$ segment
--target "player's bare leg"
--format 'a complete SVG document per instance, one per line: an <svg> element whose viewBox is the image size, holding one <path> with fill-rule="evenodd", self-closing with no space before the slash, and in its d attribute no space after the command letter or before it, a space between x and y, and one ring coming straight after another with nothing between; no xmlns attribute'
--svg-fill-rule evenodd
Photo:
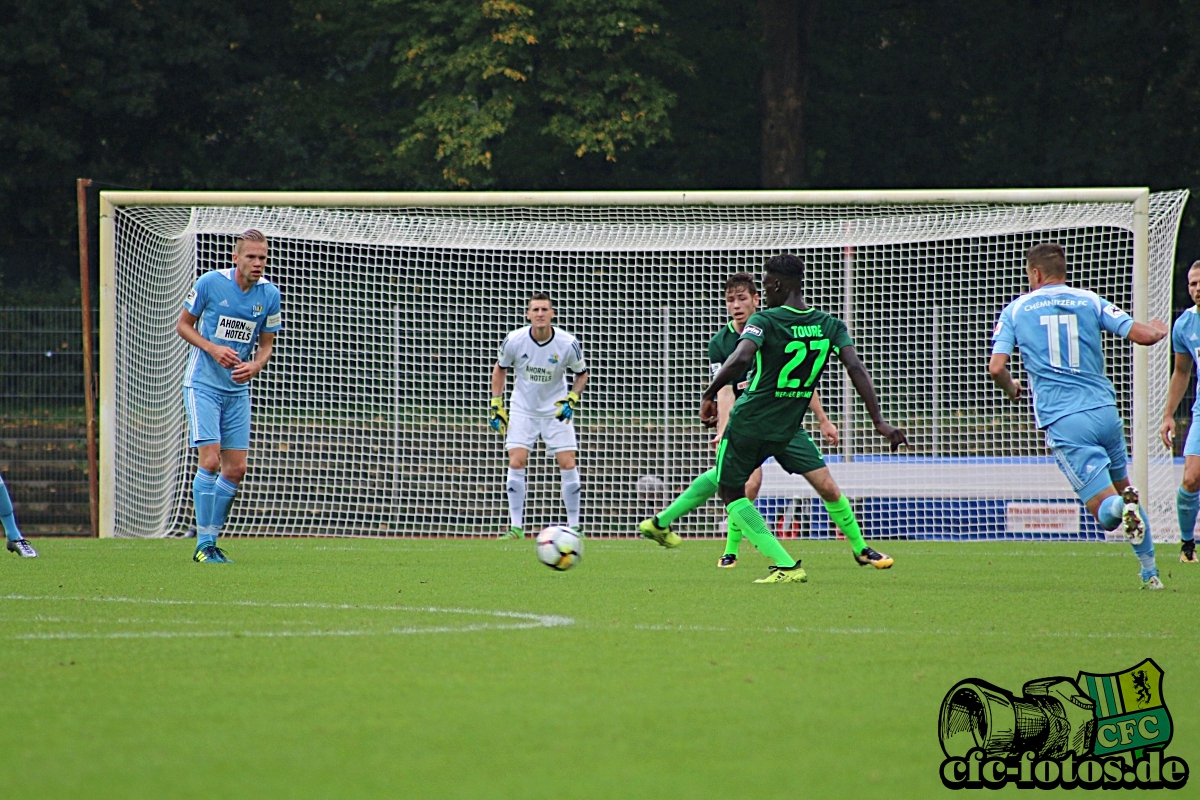
<svg viewBox="0 0 1200 800"><path fill-rule="evenodd" d="M515 447L508 450L509 465L506 489L510 514L510 530L500 538L520 539L524 538L523 523L523 516L526 493L526 472L529 454L529 450L521 447Z"/></svg>
<svg viewBox="0 0 1200 800"><path fill-rule="evenodd" d="M576 454L574 450L563 450L555 453L555 457L560 470L561 482L561 494L567 512L568 526L578 534L582 535L580 520L580 507L581 483L576 461Z"/></svg>
<svg viewBox="0 0 1200 800"><path fill-rule="evenodd" d="M831 519L851 544L855 560L860 566L870 565L878 569L886 569L891 567L895 561L889 556L876 551L865 544L860 527L849 502L841 492L828 468L823 467L803 474L806 480L822 500Z"/></svg>

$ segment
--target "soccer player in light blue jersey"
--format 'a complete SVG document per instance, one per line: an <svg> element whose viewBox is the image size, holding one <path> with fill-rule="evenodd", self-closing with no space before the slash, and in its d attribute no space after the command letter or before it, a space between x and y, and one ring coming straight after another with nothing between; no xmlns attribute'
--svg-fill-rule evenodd
<svg viewBox="0 0 1200 800"><path fill-rule="evenodd" d="M267 240L261 232L251 229L238 236L231 268L210 271L198 279L185 302L175 331L192 346L184 375L183 392L190 434L190 445L198 449L199 469L192 485L197 527L197 546L192 560L204 563L228 563L230 559L216 543L237 489L246 472L250 433L249 381L265 367L271 356L275 333L281 329L280 291L263 276L268 254Z"/></svg>
<svg viewBox="0 0 1200 800"><path fill-rule="evenodd" d="M1161 589L1147 517L1139 502L1138 491L1128 481L1126 443L1112 383L1106 378L1100 331L1107 331L1139 345L1151 346L1167 336L1167 325L1158 319L1146 324L1135 322L1127 313L1092 292L1067 286L1065 250L1056 243L1041 243L1028 250L1026 269L1031 291L1010 303L1002 312L994 332L989 373L998 386L1014 401L1021 397L1022 387L1006 366L1015 346L1020 348L1023 366L1030 376L1034 414L1038 428L1045 430L1046 443L1077 495L1106 531L1122 527L1140 562L1143 589Z"/></svg>
<svg viewBox="0 0 1200 800"><path fill-rule="evenodd" d="M1180 315L1173 326L1172 341L1174 356L1174 369L1169 386L1160 435L1165 446L1171 450L1175 432L1174 412L1187 390L1194 363L1200 375L1200 261L1195 261L1187 273L1188 293L1195 304ZM1182 563L1198 563L1195 550L1194 531L1200 499L1200 423L1200 395L1191 409L1191 421L1184 447L1185 464L1181 486L1177 489L1176 505L1182 540L1180 558Z"/></svg>

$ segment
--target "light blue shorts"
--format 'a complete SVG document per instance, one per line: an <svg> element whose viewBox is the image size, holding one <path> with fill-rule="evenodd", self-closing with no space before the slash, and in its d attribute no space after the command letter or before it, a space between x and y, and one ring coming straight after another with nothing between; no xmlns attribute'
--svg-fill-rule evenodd
<svg viewBox="0 0 1200 800"><path fill-rule="evenodd" d="M250 442L250 416L251 406L249 394L235 395L209 391L194 387L184 387L184 403L189 426L189 444L193 448L219 443L222 450L248 450Z"/></svg>
<svg viewBox="0 0 1200 800"><path fill-rule="evenodd" d="M1190 456L1200 456L1200 425L1197 421L1196 409L1193 407L1192 423L1189 428L1188 434L1186 438L1183 453L1185 457Z"/></svg>
<svg viewBox="0 0 1200 800"><path fill-rule="evenodd" d="M1046 445L1053 453L1060 469L1067 477L1073 489L1085 504L1115 481L1127 478L1127 450L1122 421L1114 405L1070 414L1057 420L1046 429L1045 436Z"/></svg>

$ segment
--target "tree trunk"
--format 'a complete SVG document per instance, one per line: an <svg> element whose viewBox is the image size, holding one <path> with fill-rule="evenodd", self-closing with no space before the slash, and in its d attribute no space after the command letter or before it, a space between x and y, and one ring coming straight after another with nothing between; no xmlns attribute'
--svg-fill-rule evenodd
<svg viewBox="0 0 1200 800"><path fill-rule="evenodd" d="M763 27L766 60L762 75L762 102L761 180L763 188L791 188L803 185L805 170L805 147L803 107L808 85L808 62L813 0L757 0Z"/></svg>

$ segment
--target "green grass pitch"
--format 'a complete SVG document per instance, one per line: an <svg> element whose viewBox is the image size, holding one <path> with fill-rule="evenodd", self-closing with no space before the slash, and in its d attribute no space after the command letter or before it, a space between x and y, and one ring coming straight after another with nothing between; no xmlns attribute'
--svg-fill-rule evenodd
<svg viewBox="0 0 1200 800"><path fill-rule="evenodd" d="M536 562L531 543L450 540L233 539L226 543L236 565L194 565L188 541L42 541L39 560L0 559L0 797L17 798L922 798L951 795L938 781L937 713L945 691L962 678L979 677L1018 693L1024 681L1047 676L1120 671L1150 656L1166 671L1162 690L1176 727L1169 752L1200 768L1200 635L1195 624L1200 567L1179 564L1177 544L1158 546L1166 592L1140 592L1135 559L1126 545L1085 544L881 542L898 563L890 572L857 568L844 542L787 542L809 570L808 584L752 585L767 563L746 543L737 569L716 570L719 542L690 540L674 552L638 540L589 541L582 565L557 574Z"/></svg>

